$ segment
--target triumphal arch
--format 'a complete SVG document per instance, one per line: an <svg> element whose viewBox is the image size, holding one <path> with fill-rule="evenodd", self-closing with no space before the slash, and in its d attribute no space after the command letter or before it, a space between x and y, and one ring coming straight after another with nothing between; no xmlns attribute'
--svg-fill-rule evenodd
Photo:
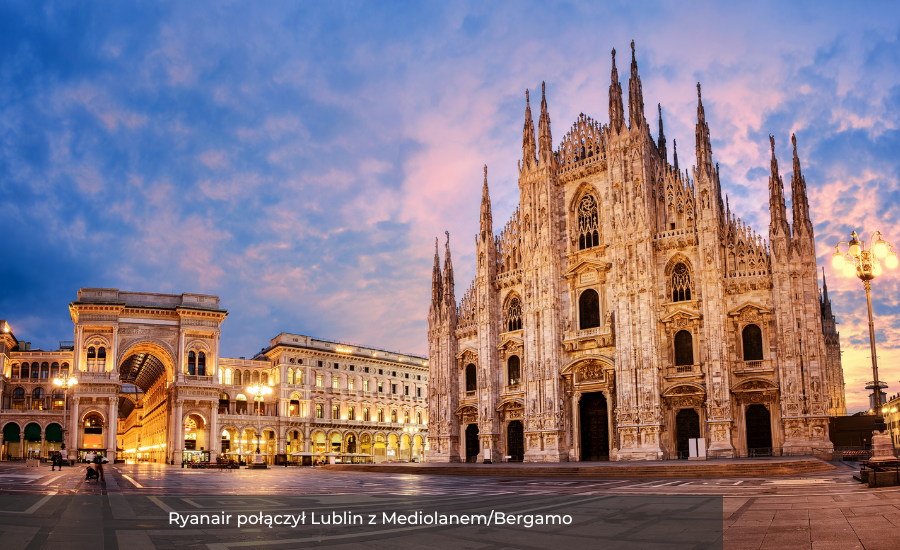
<svg viewBox="0 0 900 550"><path fill-rule="evenodd" d="M126 425L118 429L153 462L170 462L181 459L187 440L182 434L189 427L193 433L188 435L202 447L217 434L216 417L219 395L216 368L219 351L220 325L228 313L220 308L218 296L185 293L178 295L130 292L99 288L82 288L69 308L75 331L72 365L79 382L69 390L68 429L76 448L94 447L85 443L85 438L101 437L108 454L115 453L117 441L117 419L126 419ZM141 409L137 415L133 414L136 406Z"/></svg>

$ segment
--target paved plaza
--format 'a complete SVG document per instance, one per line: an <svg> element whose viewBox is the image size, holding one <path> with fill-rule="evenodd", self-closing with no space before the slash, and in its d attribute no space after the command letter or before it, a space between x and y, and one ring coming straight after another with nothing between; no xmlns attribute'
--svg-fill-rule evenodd
<svg viewBox="0 0 900 550"><path fill-rule="evenodd" d="M516 501L516 495L613 499L628 495L658 496L659 500L688 494L699 498L723 495L724 546L729 549L788 548L827 550L900 548L900 488L869 489L853 481L854 467L836 462L833 470L792 476L699 478L572 479L537 477L478 477L334 471L297 467L260 470L195 470L163 465L107 465L103 483L85 483L80 466L52 472L49 466L32 468L6 463L0 465L0 494L6 495L0 508L1 548L117 548L138 550L187 546L215 550L250 545L276 549L305 546L296 541L294 546L264 529L174 529L168 525L167 514L173 510L196 510L207 506L202 499L214 498L214 506L271 505L281 499L303 499L304 504L326 495L346 495L347 503L362 502L367 498L395 499L399 496L440 496L456 502ZM510 545L472 541L468 548L538 548L524 542ZM389 547L371 543L373 548Z"/></svg>

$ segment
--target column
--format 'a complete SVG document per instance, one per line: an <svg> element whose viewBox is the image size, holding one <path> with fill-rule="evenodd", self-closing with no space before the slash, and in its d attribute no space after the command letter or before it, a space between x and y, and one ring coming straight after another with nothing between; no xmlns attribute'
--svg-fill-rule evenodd
<svg viewBox="0 0 900 550"><path fill-rule="evenodd" d="M20 434L20 456L24 459L26 455L25 450L24 432L23 432L21 433Z"/></svg>
<svg viewBox="0 0 900 550"><path fill-rule="evenodd" d="M218 427L218 406L216 401L211 404L209 419L210 417L207 439L207 446L210 452L210 461L215 461L220 452L221 436Z"/></svg>
<svg viewBox="0 0 900 550"><path fill-rule="evenodd" d="M176 349L176 354L178 363L176 369L176 379L177 375L185 373L184 346L184 342L186 330L187 329L181 328L179 332L179 346L177 351Z"/></svg>
<svg viewBox="0 0 900 550"><path fill-rule="evenodd" d="M76 371L81 370L82 329L80 325L76 325L74 339L75 337L75 343L73 359L70 372L70 377Z"/></svg>
<svg viewBox="0 0 900 550"><path fill-rule="evenodd" d="M0 432L0 461L4 460L3 459L2 454L3 445L4 441L3 438L3 434L4 433Z"/></svg>
<svg viewBox="0 0 900 550"><path fill-rule="evenodd" d="M112 453L113 459L115 456L117 445L118 413L118 399L116 398L110 397L108 407L108 422L107 441L106 445L107 449L107 458Z"/></svg>
<svg viewBox="0 0 900 550"><path fill-rule="evenodd" d="M581 461L580 452L580 422L579 407L581 396L581 392L575 392L572 397L572 447L574 455L572 460Z"/></svg>
<svg viewBox="0 0 900 550"><path fill-rule="evenodd" d="M184 424L182 418L182 409L183 401L179 398L176 402L174 420L175 418L176 428L174 432L174 448L176 463L181 461L181 451L183 450L184 440Z"/></svg>
<svg viewBox="0 0 900 550"><path fill-rule="evenodd" d="M113 328L113 340L112 345L111 356L112 368L109 370L116 370L118 366L118 323L116 323Z"/></svg>
<svg viewBox="0 0 900 550"><path fill-rule="evenodd" d="M66 437L67 441L66 444L70 457L77 457L77 451L78 447L77 443L79 408L79 400L77 397L73 397L69 402L71 406L69 413L71 416L69 420L69 429Z"/></svg>

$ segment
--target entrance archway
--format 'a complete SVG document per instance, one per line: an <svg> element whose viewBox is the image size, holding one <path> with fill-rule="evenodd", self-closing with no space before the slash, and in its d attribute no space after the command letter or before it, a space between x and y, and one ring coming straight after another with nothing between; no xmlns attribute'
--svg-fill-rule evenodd
<svg viewBox="0 0 900 550"><path fill-rule="evenodd" d="M466 462L476 462L480 449L480 445L478 436L479 430L476 424L472 423L467 426L465 436Z"/></svg>
<svg viewBox="0 0 900 550"><path fill-rule="evenodd" d="M772 448L771 418L769 410L763 404L753 404L746 407L745 419L747 431L747 443L748 455L753 456L767 456L771 454Z"/></svg>
<svg viewBox="0 0 900 550"><path fill-rule="evenodd" d="M113 441L122 446L124 457L135 462L167 463L170 458L180 461L182 457L173 455L185 447L184 430L185 425L171 420L173 414L167 384L170 380L174 365L170 350L163 344L151 341L141 341L131 346L121 354L122 359L118 366L119 377L122 383L118 397L117 417L108 419L105 429L118 433L118 423L122 421L123 427L137 427L137 429L123 429L125 435L121 439L104 437L103 448ZM201 446L191 443L196 449L209 448L206 438ZM88 441L84 440L81 448L90 450ZM206 429L206 422L200 418L198 425ZM115 450L111 448L107 452L110 459ZM170 436L171 429L179 432Z"/></svg>
<svg viewBox="0 0 900 550"><path fill-rule="evenodd" d="M26 458L40 458L41 454L41 448L42 430L40 425L36 423L30 423L25 427L24 434L24 439L26 447Z"/></svg>
<svg viewBox="0 0 900 550"><path fill-rule="evenodd" d="M21 428L16 422L8 422L3 429L3 459L8 460L22 457L22 448L20 445L20 440Z"/></svg>
<svg viewBox="0 0 900 550"><path fill-rule="evenodd" d="M580 460L585 461L609 460L609 443L608 410L607 400L601 391L582 394L579 405L581 455Z"/></svg>
<svg viewBox="0 0 900 550"><path fill-rule="evenodd" d="M512 420L507 427L507 451L510 462L521 462L524 458L524 428L521 420Z"/></svg>
<svg viewBox="0 0 900 550"><path fill-rule="evenodd" d="M694 408L686 408L678 411L676 415L676 447L679 459L689 459L689 439L695 439L700 438L700 420L699 415Z"/></svg>

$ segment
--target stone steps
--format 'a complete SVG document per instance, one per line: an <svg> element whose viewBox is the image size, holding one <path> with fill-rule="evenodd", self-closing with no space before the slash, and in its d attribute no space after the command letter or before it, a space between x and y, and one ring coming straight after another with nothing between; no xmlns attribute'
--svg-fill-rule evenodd
<svg viewBox="0 0 900 550"><path fill-rule="evenodd" d="M623 466L613 463L603 466L555 466L537 465L529 467L525 465L512 467L503 465L418 465L390 464L374 465L344 464L324 465L323 469L337 471L358 471L405 474L510 477L574 477L607 478L710 477L748 477L793 475L834 470L834 466L815 458L784 461L763 461L747 463L735 463L724 461L709 461L689 463L634 465Z"/></svg>

